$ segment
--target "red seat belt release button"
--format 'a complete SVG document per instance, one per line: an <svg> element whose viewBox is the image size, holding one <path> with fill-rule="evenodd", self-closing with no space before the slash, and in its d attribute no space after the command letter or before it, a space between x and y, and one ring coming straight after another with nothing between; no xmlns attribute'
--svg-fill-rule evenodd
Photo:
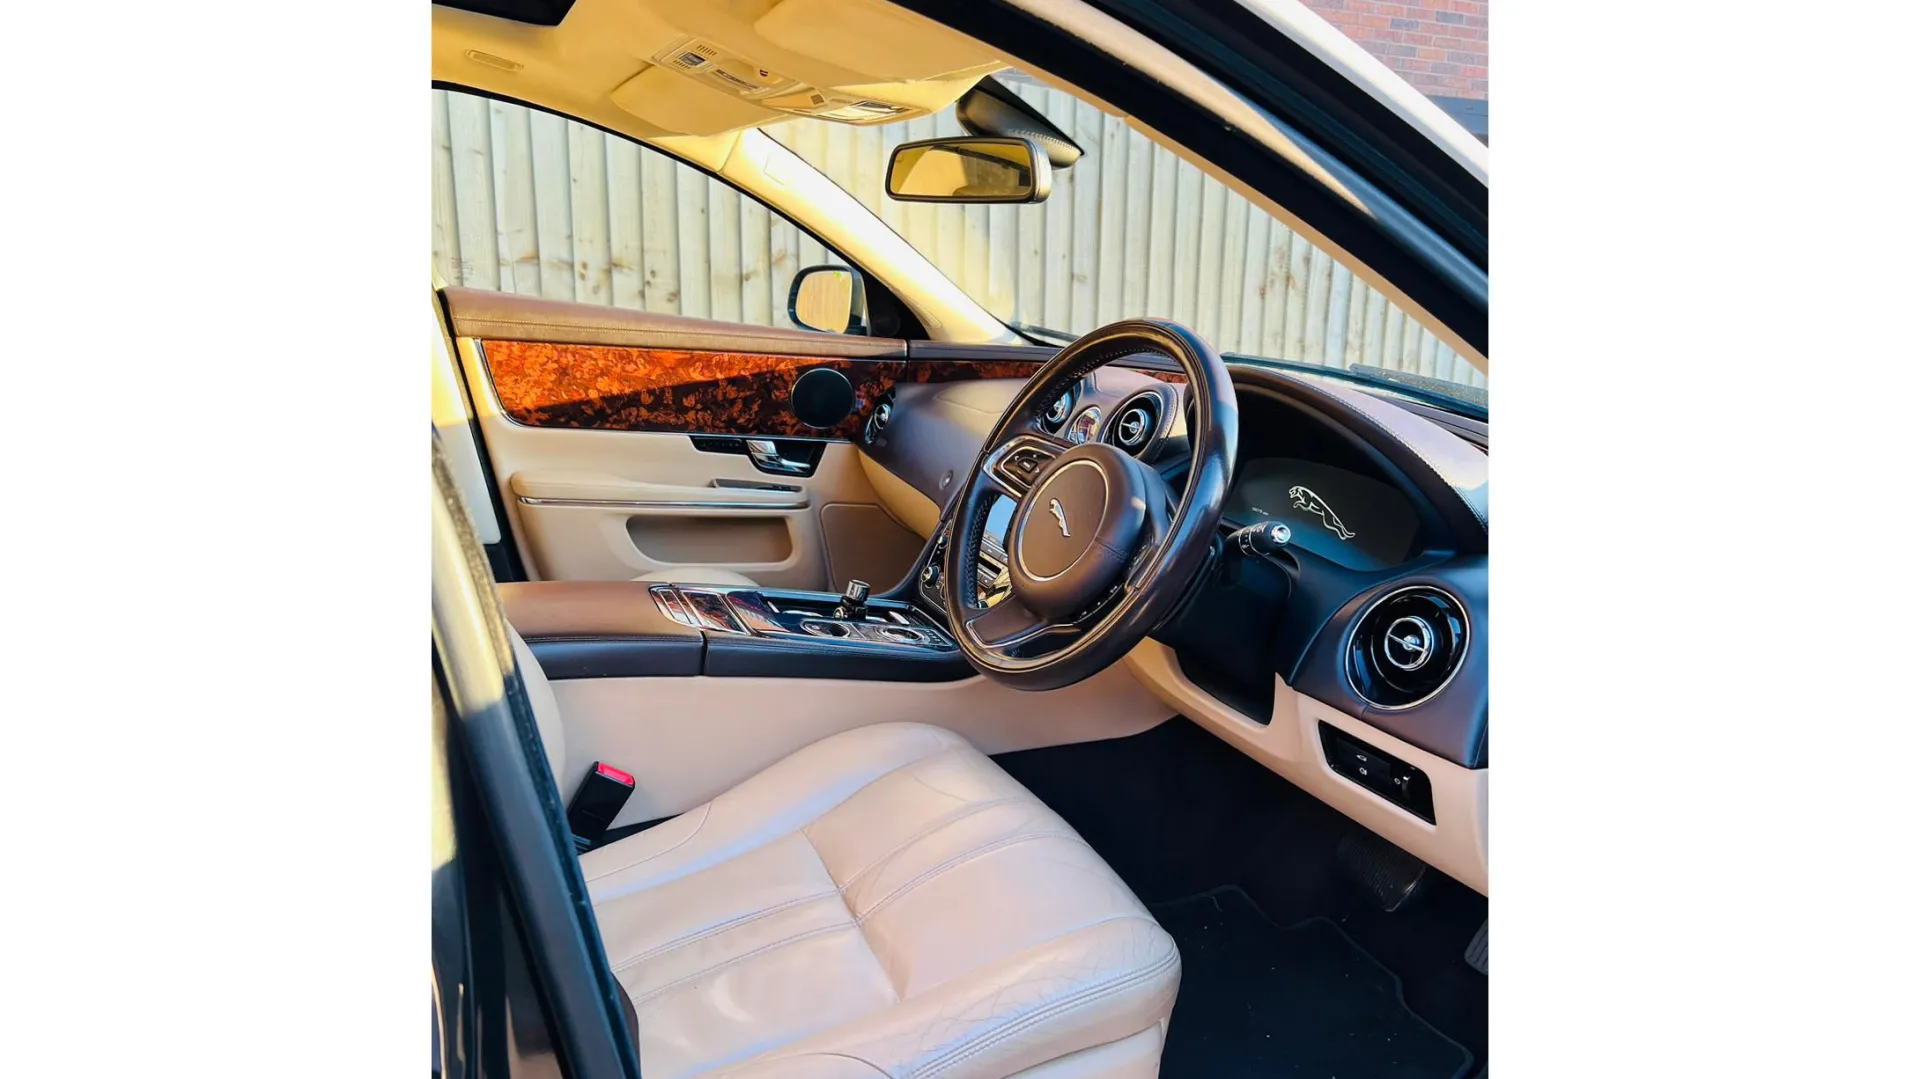
<svg viewBox="0 0 1920 1079"><path fill-rule="evenodd" d="M568 805L568 825L577 850L584 852L598 843L619 813L634 790L636 780L632 774L603 762L595 762L582 785Z"/></svg>

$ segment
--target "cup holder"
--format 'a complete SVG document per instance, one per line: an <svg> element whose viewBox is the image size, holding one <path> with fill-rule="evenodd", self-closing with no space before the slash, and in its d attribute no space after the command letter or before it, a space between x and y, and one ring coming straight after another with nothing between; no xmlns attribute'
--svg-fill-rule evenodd
<svg viewBox="0 0 1920 1079"><path fill-rule="evenodd" d="M833 638L847 638L850 634L850 629L846 624L839 622L814 619L806 619L801 624L802 630L810 635Z"/></svg>

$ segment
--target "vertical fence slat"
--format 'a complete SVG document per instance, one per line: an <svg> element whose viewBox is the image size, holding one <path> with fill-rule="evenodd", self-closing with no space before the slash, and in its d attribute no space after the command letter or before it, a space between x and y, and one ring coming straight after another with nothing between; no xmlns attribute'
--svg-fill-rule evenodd
<svg viewBox="0 0 1920 1079"><path fill-rule="evenodd" d="M767 327L775 324L771 286L771 212L753 199L741 198L739 202L740 213L741 285L742 321Z"/></svg>
<svg viewBox="0 0 1920 1079"><path fill-rule="evenodd" d="M1332 268L1332 258L1324 251L1295 234L1295 246L1308 248L1309 261L1305 302L1305 311L1300 358L1308 362L1323 364L1327 362L1327 344Z"/></svg>
<svg viewBox="0 0 1920 1079"><path fill-rule="evenodd" d="M659 313L679 313L681 284L677 188L676 173L680 171L669 158L657 152L642 149L640 163L640 195L643 247L642 296L644 310Z"/></svg>
<svg viewBox="0 0 1920 1079"><path fill-rule="evenodd" d="M1224 242L1221 249L1218 301L1219 307L1216 348L1223 352L1240 351L1241 300L1242 292L1240 284L1248 251L1248 221L1252 213L1249 203L1235 193L1228 192L1226 198Z"/></svg>
<svg viewBox="0 0 1920 1079"><path fill-rule="evenodd" d="M1146 313L1151 234L1148 226L1151 210L1152 164L1153 145L1145 136L1129 128L1126 132L1126 156L1124 218L1126 224L1122 234L1122 252L1121 309L1116 318ZM1103 247L1103 256L1110 258L1113 249Z"/></svg>
<svg viewBox="0 0 1920 1079"><path fill-rule="evenodd" d="M575 300L605 305L612 303L610 220L605 137L599 130L575 123L568 123L566 129L569 146L570 210Z"/></svg>
<svg viewBox="0 0 1920 1079"><path fill-rule="evenodd" d="M800 233L796 226L782 216L769 214L769 288L771 308L770 325L794 328L787 316L787 305L791 289L792 278L800 267Z"/></svg>
<svg viewBox="0 0 1920 1079"><path fill-rule="evenodd" d="M1270 266L1271 232L1275 223L1263 213L1250 212L1247 227L1247 244L1239 279L1241 286L1240 317L1237 347L1240 351L1259 352L1264 318L1264 295L1271 292Z"/></svg>
<svg viewBox="0 0 1920 1079"><path fill-rule="evenodd" d="M453 163L453 151L449 128L447 92L436 89L430 91L430 111L432 131L432 215L431 252L434 266L443 280L453 285L462 284Z"/></svg>
<svg viewBox="0 0 1920 1079"><path fill-rule="evenodd" d="M496 289L501 288L494 207L491 123L486 101L463 94L450 94L447 101L452 180L460 255L457 277L449 281L473 287Z"/></svg>
<svg viewBox="0 0 1920 1079"><path fill-rule="evenodd" d="M708 244L710 240L707 223L707 177L690 169L679 168L672 171L675 190L679 269L679 313L690 317L711 318Z"/></svg>
<svg viewBox="0 0 1920 1079"><path fill-rule="evenodd" d="M1147 219L1148 247L1147 285L1145 307L1141 313L1157 317L1171 317L1174 309L1173 290L1176 237L1174 225L1177 176L1173 152L1163 146L1153 146L1150 171L1149 210Z"/></svg>
<svg viewBox="0 0 1920 1079"><path fill-rule="evenodd" d="M1220 290L1222 251L1225 240L1227 192L1223 184L1203 175L1199 235L1195 245L1198 263L1196 286L1196 305L1194 329L1205 339L1217 342L1219 334L1221 306Z"/></svg>
<svg viewBox="0 0 1920 1079"><path fill-rule="evenodd" d="M1250 209L1250 218L1267 220L1268 237L1263 277L1260 284L1262 314L1259 340L1243 342L1243 350L1259 355L1292 359L1298 358L1285 352L1284 336L1287 324L1285 301L1287 264L1294 236L1282 223L1267 219L1264 213L1256 209Z"/></svg>
<svg viewBox="0 0 1920 1079"><path fill-rule="evenodd" d="M1073 168L1078 172L1071 238L1071 297L1069 322L1052 327L1067 332L1079 332L1077 327L1098 325L1097 295L1098 255L1096 243L1102 236L1101 209L1104 187L1102 143L1104 116L1094 105L1077 101L1073 108L1074 124L1071 130L1076 142L1089 150Z"/></svg>
<svg viewBox="0 0 1920 1079"><path fill-rule="evenodd" d="M644 242L641 190L641 151L637 144L616 136L604 135L607 164L608 225L611 301L614 306L635 309L643 308Z"/></svg>
<svg viewBox="0 0 1920 1079"><path fill-rule="evenodd" d="M1194 327L1198 307L1198 280L1201 255L1202 173L1184 163L1177 163L1173 230L1176 241L1171 253L1173 297L1170 312L1172 318L1183 325Z"/></svg>
<svg viewBox="0 0 1920 1079"><path fill-rule="evenodd" d="M571 212L571 184L569 172L568 121L550 113L530 111L533 185L539 273L539 294L551 299L570 300L575 299Z"/></svg>
<svg viewBox="0 0 1920 1079"><path fill-rule="evenodd" d="M1089 197L1081 194L1079 165L1087 160L1084 156L1073 168L1055 174L1055 199L1064 199L1057 208L1047 203L1045 244L1046 272L1043 309L1039 317L1040 326L1066 331L1073 323L1074 265L1073 231L1080 218L1082 200ZM1061 131L1073 134L1075 127L1075 103L1069 95L1049 89L1042 92L1045 114Z"/></svg>
<svg viewBox="0 0 1920 1079"><path fill-rule="evenodd" d="M1101 145L1102 166L1098 239L1094 249L1095 266L1096 324L1102 325L1121 319L1124 299L1121 259L1128 230L1126 216L1129 130L1121 117L1102 114Z"/></svg>
<svg viewBox="0 0 1920 1079"><path fill-rule="evenodd" d="M540 269L536 197L529 111L521 106L492 101L490 110L493 142L493 188L495 200L501 287L519 294L540 295Z"/></svg>
<svg viewBox="0 0 1920 1079"><path fill-rule="evenodd" d="M738 192L718 180L707 178L707 250L709 283L708 298L710 318L734 322L742 321L742 297L741 228Z"/></svg>

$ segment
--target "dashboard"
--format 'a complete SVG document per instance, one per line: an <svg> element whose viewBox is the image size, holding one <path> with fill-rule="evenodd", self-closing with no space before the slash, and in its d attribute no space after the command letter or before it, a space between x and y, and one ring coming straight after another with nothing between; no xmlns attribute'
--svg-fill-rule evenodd
<svg viewBox="0 0 1920 1079"><path fill-rule="evenodd" d="M1240 413L1238 453L1213 556L1179 610L1127 658L1137 678L1179 711L1318 797L1439 868L1484 891L1487 752L1485 450L1472 434L1378 398L1275 371L1230 364ZM917 602L938 613L947 492L939 481L968 469L985 435L1023 383L1011 379L901 388L888 445L863 446L880 464L931 497L944 513L917 571ZM1155 468L1178 498L1188 463L1183 385L1116 365L1099 369L1063 394L1043 424L1068 441L1106 440ZM1005 592L1004 538L1016 504L1007 498L990 508L979 573L984 601ZM1291 539L1277 552L1258 553L1235 546L1236 529L1276 522L1286 525Z"/></svg>

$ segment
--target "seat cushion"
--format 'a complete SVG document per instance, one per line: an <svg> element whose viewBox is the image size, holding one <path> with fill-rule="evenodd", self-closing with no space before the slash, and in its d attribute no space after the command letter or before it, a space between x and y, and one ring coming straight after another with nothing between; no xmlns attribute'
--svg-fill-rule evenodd
<svg viewBox="0 0 1920 1079"><path fill-rule="evenodd" d="M755 1075L1004 1077L1067 1057L1061 1073L1152 1076L1180 975L1176 946L1124 884L1064 821L958 735L933 726L899 723L863 727L815 743L687 814L584 856L581 861L611 964L638 1011L642 1071L651 1079L673 1079L723 1070ZM1120 1061L1088 1070L1080 1062Z"/></svg>
<svg viewBox="0 0 1920 1079"><path fill-rule="evenodd" d="M745 575L728 569L706 566L682 566L654 571L634 578L634 581L689 584L702 584L735 587L757 587L757 582Z"/></svg>

